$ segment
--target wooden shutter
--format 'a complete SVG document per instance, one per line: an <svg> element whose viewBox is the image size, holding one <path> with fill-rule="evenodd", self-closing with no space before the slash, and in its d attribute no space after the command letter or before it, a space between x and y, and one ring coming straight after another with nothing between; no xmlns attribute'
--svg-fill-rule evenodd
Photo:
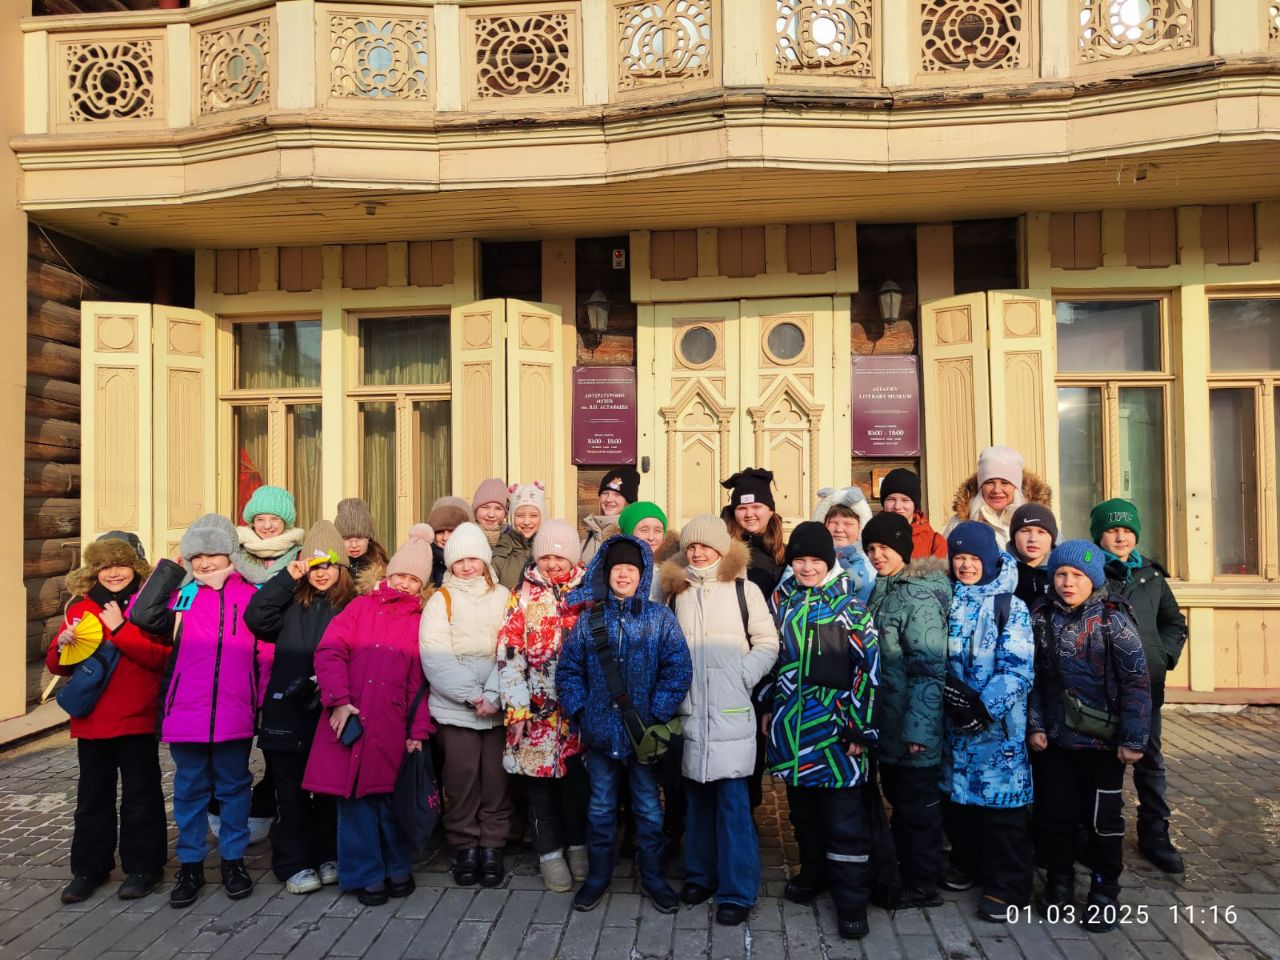
<svg viewBox="0 0 1280 960"><path fill-rule="evenodd" d="M83 542L88 543L113 528L136 532L151 555L158 553L152 521L152 357L151 350L152 308L149 304L84 301L81 305L82 484L81 533Z"/></svg>
<svg viewBox="0 0 1280 960"><path fill-rule="evenodd" d="M506 304L506 472L493 475L506 477L511 483L541 480L547 486L549 504L554 516L570 516L576 507L576 491L569 489L568 471L569 449L564 429L565 373L562 356L562 319L560 307L509 299Z"/></svg>
<svg viewBox="0 0 1280 960"><path fill-rule="evenodd" d="M451 317L452 335L452 408L453 489L468 497L485 478L507 477L506 448L505 300L493 298L453 308Z"/></svg>
<svg viewBox="0 0 1280 960"><path fill-rule="evenodd" d="M1026 468L1056 488L1058 477L1058 446L1056 406L1056 333L1052 300L1048 291L992 291L987 294L990 337L990 374L992 443L1010 445L1022 453Z"/></svg>
<svg viewBox="0 0 1280 960"><path fill-rule="evenodd" d="M927 486L928 513L935 528L941 531L951 513L955 489L975 471L977 453L990 444L991 430L986 303L985 293L974 293L926 302L921 307L921 342L923 374L925 449L924 469Z"/></svg>
<svg viewBox="0 0 1280 960"><path fill-rule="evenodd" d="M153 507L154 550L157 557L171 555L186 528L199 516L217 510L217 389L214 357L216 325L215 318L199 311L160 305L152 307L154 352L153 386L154 488Z"/></svg>

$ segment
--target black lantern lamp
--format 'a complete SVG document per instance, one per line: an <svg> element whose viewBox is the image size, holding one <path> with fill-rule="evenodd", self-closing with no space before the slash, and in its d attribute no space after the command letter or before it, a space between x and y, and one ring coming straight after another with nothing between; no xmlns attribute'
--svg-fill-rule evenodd
<svg viewBox="0 0 1280 960"><path fill-rule="evenodd" d="M586 312L587 326L580 330L584 345L592 352L601 344L604 335L607 331L610 311L610 301L607 295L597 288L586 301Z"/></svg>

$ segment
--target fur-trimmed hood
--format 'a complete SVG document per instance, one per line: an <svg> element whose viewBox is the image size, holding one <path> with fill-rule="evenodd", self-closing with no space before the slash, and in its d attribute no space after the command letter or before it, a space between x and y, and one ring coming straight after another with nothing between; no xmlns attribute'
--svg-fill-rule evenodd
<svg viewBox="0 0 1280 960"><path fill-rule="evenodd" d="M149 577L152 570L151 565L139 556L137 552L128 542L117 539L96 540L87 545L82 553L83 565L66 576L66 587L71 596L86 596L97 583L97 575L101 570L114 566L128 566L135 571L139 585Z"/></svg>
<svg viewBox="0 0 1280 960"><path fill-rule="evenodd" d="M1036 474L1024 469L1021 490L1024 502L1041 504L1046 507L1052 507L1052 488ZM972 502L979 493L978 475L976 471L958 487L952 505L954 515L962 520L972 519L970 513Z"/></svg>
<svg viewBox="0 0 1280 960"><path fill-rule="evenodd" d="M674 530L668 530L654 555L655 563L660 565L681 553L679 542L679 533Z"/></svg>
<svg viewBox="0 0 1280 960"><path fill-rule="evenodd" d="M688 562L685 555L677 551L675 555L671 556L662 564L659 575L661 589L664 595L675 596L684 592L690 584L687 574ZM730 545L729 552L722 557L716 570L716 579L721 582L731 582L745 577L746 571L750 561L750 551L743 541L733 540Z"/></svg>
<svg viewBox="0 0 1280 960"><path fill-rule="evenodd" d="M901 572L901 576L911 579L921 579L937 575L948 576L948 564L945 560L931 556L926 556L912 559Z"/></svg>

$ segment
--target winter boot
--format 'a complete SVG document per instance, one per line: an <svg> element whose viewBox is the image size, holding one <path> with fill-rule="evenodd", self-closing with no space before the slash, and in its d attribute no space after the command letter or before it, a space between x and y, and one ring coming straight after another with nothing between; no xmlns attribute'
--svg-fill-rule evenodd
<svg viewBox="0 0 1280 960"><path fill-rule="evenodd" d="M1139 848L1148 861L1164 872L1174 874L1184 872L1184 861L1171 842L1168 820L1160 820L1149 823L1140 822L1138 832Z"/></svg>
<svg viewBox="0 0 1280 960"><path fill-rule="evenodd" d="M1071 905L1074 900L1074 874L1070 872L1064 873L1057 873L1051 870L1047 875L1044 889L1040 902L1041 913L1045 914L1052 908L1060 909Z"/></svg>
<svg viewBox="0 0 1280 960"><path fill-rule="evenodd" d="M1118 926L1119 898L1121 887L1116 881L1109 882L1095 872L1092 877L1081 926L1089 932L1099 933L1113 930Z"/></svg>

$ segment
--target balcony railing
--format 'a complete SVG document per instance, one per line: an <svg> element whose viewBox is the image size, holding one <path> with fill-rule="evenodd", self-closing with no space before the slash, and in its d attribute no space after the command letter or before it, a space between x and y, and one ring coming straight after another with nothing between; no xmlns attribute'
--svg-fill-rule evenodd
<svg viewBox="0 0 1280 960"><path fill-rule="evenodd" d="M347 0L229 0L178 10L26 19L27 133L34 134L188 128L281 113L313 111L388 118L470 111L538 117L585 106L662 101L718 89L792 87L838 96L906 87L984 87L1138 72L1150 67L1204 60L1213 48L1212 17L1252 15L1259 53L1280 48L1280 0L558 0L442 0L358 2Z"/></svg>

